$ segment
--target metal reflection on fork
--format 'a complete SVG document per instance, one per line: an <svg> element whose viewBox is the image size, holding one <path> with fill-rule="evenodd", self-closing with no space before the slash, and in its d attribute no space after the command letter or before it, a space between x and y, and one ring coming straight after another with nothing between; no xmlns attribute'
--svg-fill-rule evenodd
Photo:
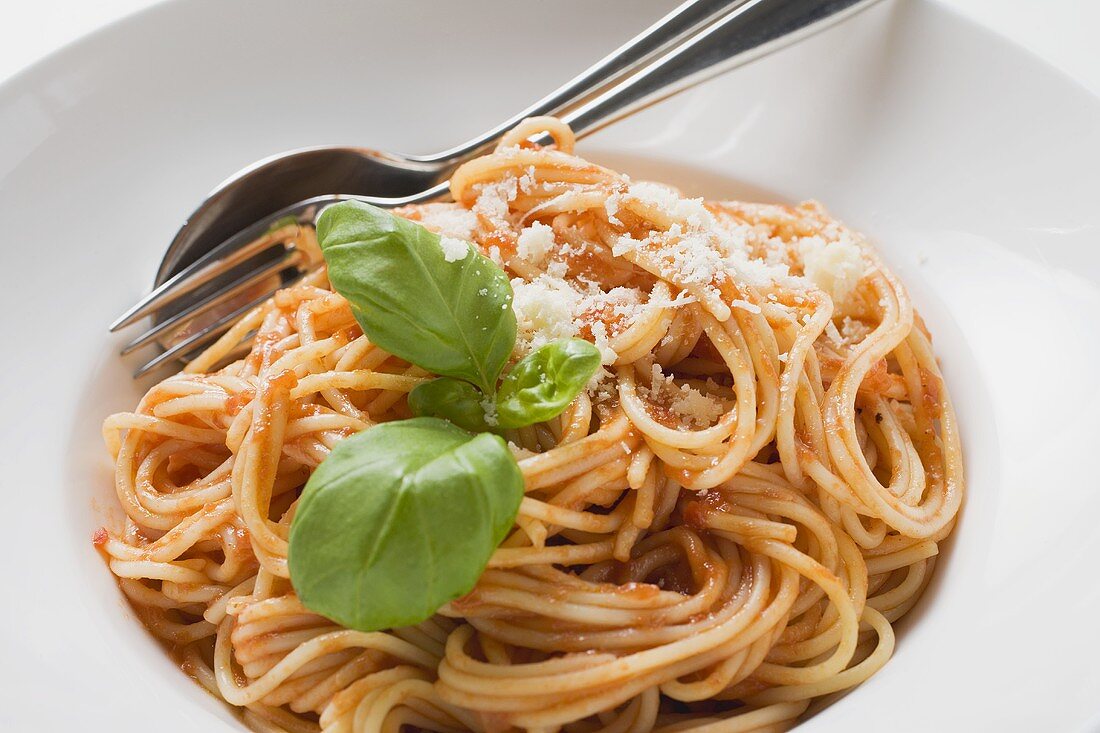
<svg viewBox="0 0 1100 733"><path fill-rule="evenodd" d="M227 331L241 315L321 265L320 257L295 245L297 225L311 224L323 206L353 198L386 208L441 199L447 195L449 176L461 163L491 150L504 133L525 117L552 113L571 125L579 138L687 88L813 34L877 2L873 0L690 0L557 90L472 141L432 156L408 156L352 147L316 147L281 153L240 171L213 191L180 229L164 256L154 290L110 325L112 332L152 315L153 325L122 348L123 355L156 343L165 349L136 370L135 378L180 357L187 358Z"/></svg>

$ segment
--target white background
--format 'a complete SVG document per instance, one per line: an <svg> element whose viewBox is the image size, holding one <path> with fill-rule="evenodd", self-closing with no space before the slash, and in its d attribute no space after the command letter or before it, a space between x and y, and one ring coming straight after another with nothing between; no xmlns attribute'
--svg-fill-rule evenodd
<svg viewBox="0 0 1100 733"><path fill-rule="evenodd" d="M1100 0L939 0L944 4L1023 45L1100 95L1100 45L1094 40L1100 21ZM155 4L158 0L0 0L0 82L59 47L99 27L130 13ZM309 5L303 0L303 12Z"/></svg>

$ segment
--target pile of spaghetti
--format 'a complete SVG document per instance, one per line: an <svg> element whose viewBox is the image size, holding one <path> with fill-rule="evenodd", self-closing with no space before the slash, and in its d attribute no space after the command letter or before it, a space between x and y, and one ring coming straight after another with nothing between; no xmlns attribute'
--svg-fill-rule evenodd
<svg viewBox="0 0 1100 733"><path fill-rule="evenodd" d="M127 524L95 537L137 614L201 685L236 707L257 730L395 732L402 726L435 731L753 731L784 730L803 717L813 701L864 681L886 663L895 645L892 624L913 606L930 579L940 543L950 532L963 497L963 472L957 424L925 329L904 289L864 241L811 202L794 207L689 199L660 184L638 182L574 156L572 131L554 119L521 124L495 152L460 167L450 183L454 203L424 204L396 212L436 232L472 242L511 277L520 335L514 358L554 337L580 336L599 346L605 364L589 386L557 419L506 433L527 488L515 525L472 590L417 626L370 633L346 629L302 607L288 578L288 530L299 493L311 472L340 440L381 422L410 416L406 394L429 375L370 344L322 271L253 310L184 370L150 389L134 412L112 415L104 426ZM290 225L268 235L315 247L313 229ZM527 142L544 130L554 144Z"/></svg>

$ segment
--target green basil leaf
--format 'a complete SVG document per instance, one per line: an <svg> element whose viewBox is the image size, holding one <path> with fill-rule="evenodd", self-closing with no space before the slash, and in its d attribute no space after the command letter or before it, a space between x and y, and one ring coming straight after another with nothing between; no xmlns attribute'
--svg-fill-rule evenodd
<svg viewBox="0 0 1100 733"><path fill-rule="evenodd" d="M310 477L300 498L289 534L289 567L292 584L304 606L349 628L371 631L419 623L436 612L440 606L472 590L493 552L512 526L525 490L517 462L501 438L486 432L475 436L437 418L417 418L381 424L341 441Z"/></svg>
<svg viewBox="0 0 1100 733"><path fill-rule="evenodd" d="M464 258L447 262L438 236L419 225L365 203L348 200L325 209L317 220L317 237L328 266L329 279L335 289L350 302L355 317L369 338L382 348L433 373L470 381L487 393L493 393L499 375L515 344L516 320L511 307L512 291L504 271L472 248Z"/></svg>
<svg viewBox="0 0 1100 733"><path fill-rule="evenodd" d="M485 432L491 430L485 421L484 394L468 382L445 377L418 384L408 395L408 404L414 415L445 418L461 428L473 432Z"/></svg>
<svg viewBox="0 0 1100 733"><path fill-rule="evenodd" d="M536 349L518 362L503 380L497 395L497 412L500 428L516 428L547 420L561 413L584 388L601 364L601 353L592 343L581 339L559 339Z"/></svg>

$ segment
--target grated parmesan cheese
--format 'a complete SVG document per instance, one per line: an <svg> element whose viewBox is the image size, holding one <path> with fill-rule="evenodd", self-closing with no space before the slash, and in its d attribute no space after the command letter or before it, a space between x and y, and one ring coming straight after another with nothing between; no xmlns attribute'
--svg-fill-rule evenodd
<svg viewBox="0 0 1100 733"><path fill-rule="evenodd" d="M680 281L687 284L709 285L725 269L723 259L717 247L711 246L711 241L706 232L684 231L680 224L673 224L669 229L667 235L669 241L664 248L666 256L671 256L674 271Z"/></svg>
<svg viewBox="0 0 1100 733"><path fill-rule="evenodd" d="M484 397L480 402L484 415L484 420L487 426L493 427L499 424L499 418L496 401L494 397L490 395Z"/></svg>
<svg viewBox="0 0 1100 733"><path fill-rule="evenodd" d="M566 277L568 271L568 267L565 261L557 260L551 262L546 265L546 273L553 278L562 279Z"/></svg>
<svg viewBox="0 0 1100 733"><path fill-rule="evenodd" d="M751 233L746 227L718 227L717 246L723 256L723 265L736 281L757 287L764 287L775 284L781 284L791 287L804 287L805 283L790 275L789 266L782 260L771 261L752 256L749 241Z"/></svg>
<svg viewBox="0 0 1100 733"><path fill-rule="evenodd" d="M536 173L534 165L530 165L524 174L519 178L517 183L519 191L523 193L529 193L536 183Z"/></svg>
<svg viewBox="0 0 1100 733"><path fill-rule="evenodd" d="M610 337L605 323L601 321L596 321L589 326L593 336L593 343L600 352L602 364L612 364L617 360L618 354L610 347Z"/></svg>
<svg viewBox="0 0 1100 733"><path fill-rule="evenodd" d="M604 204L609 222L620 227L623 223L618 219L616 215L619 210L621 198L621 194L617 193L613 193L607 197Z"/></svg>
<svg viewBox="0 0 1100 733"><path fill-rule="evenodd" d="M477 214L481 214L494 221L501 222L507 221L509 212L509 203L515 199L518 193L518 185L515 177L506 177L499 181L479 185L477 197L473 205L473 211Z"/></svg>
<svg viewBox="0 0 1100 733"><path fill-rule="evenodd" d="M635 238L628 234L623 234L616 238L612 245L612 254L616 257L620 257L630 252L640 249L644 242Z"/></svg>
<svg viewBox="0 0 1100 733"><path fill-rule="evenodd" d="M617 382L615 373L605 367L601 367L595 373L585 387L586 392L591 400L596 403L608 402L617 397Z"/></svg>
<svg viewBox="0 0 1100 733"><path fill-rule="evenodd" d="M731 316L731 307L761 315L760 302L778 303L775 293L747 293L742 297L728 295L728 283L767 290L779 285L791 288L790 302L803 302L798 293L816 285L837 301L845 299L867 270L857 238L842 226L826 221L814 236L777 235L779 225L765 221L753 223L718 203L710 210L701 198L685 198L674 189L657 183L624 181L603 198L608 223L623 225L617 215L631 206L655 219L658 228L621 234L611 241L611 255L624 258L677 287L679 292L668 304L646 303L640 292L632 288L615 288L605 294L598 283L568 277L568 257L584 255L584 246L557 241L553 228L536 220L522 227L520 213L512 213L512 202L536 186L535 169L529 167L498 181L477 185L471 216L516 233L515 246L518 258L546 271L532 280L513 278L514 302L518 325L517 352L523 354L553 340L583 334L595 343L606 366L618 360L612 345L613 336L647 307L680 306L696 301L722 322ZM673 392L663 403L690 425L707 424L723 412L723 402L686 386L673 386L670 378L662 382ZM592 195L584 186L571 186L548 202L559 208L570 208L573 199ZM768 219L797 222L796 214L786 207L765 207ZM503 266L499 246L487 246L487 257ZM478 222L454 220L449 226L477 230ZM739 205L741 211L756 212L761 206ZM440 208L434 217L456 217ZM793 275L790 268L801 266L801 274ZM833 325L828 336L840 337Z"/></svg>
<svg viewBox="0 0 1100 733"><path fill-rule="evenodd" d="M555 244L553 229L549 226L537 221L521 231L517 240L517 253L524 259L536 264L543 263L553 249Z"/></svg>
<svg viewBox="0 0 1100 733"><path fill-rule="evenodd" d="M573 315L579 307L582 299L581 294L564 280L543 274L530 281L515 277L511 282L514 295L512 307L516 315L518 332L517 343L524 354L558 338L568 338L576 335L578 328Z"/></svg>
<svg viewBox="0 0 1100 733"><path fill-rule="evenodd" d="M842 232L836 240L826 242L820 235L802 238L798 244L798 250L803 262L805 277L826 292L835 303L843 302L861 279L866 269L859 247L847 232Z"/></svg>
<svg viewBox="0 0 1100 733"><path fill-rule="evenodd" d="M685 222L694 227L711 227L714 223L714 217L705 207L702 198L687 199L671 188L657 183L647 182L639 182L630 186L627 195L644 204L657 210L668 218L678 222Z"/></svg>
<svg viewBox="0 0 1100 733"><path fill-rule="evenodd" d="M845 316L842 321L839 330L840 338L839 345L846 346L850 346L860 342L871 333L872 328L862 321L853 319L849 316Z"/></svg>
<svg viewBox="0 0 1100 733"><path fill-rule="evenodd" d="M673 376L664 376L660 364L654 363L651 368L650 387L638 389L652 401L659 404L666 403L671 410L685 425L704 428L713 424L724 412L724 408L718 401L688 385L675 385Z"/></svg>
<svg viewBox="0 0 1100 733"><path fill-rule="evenodd" d="M704 217L687 213L688 223L675 222L664 232L652 232L643 239L637 239L628 234L619 235L612 243L612 255L633 260L663 279L692 290L717 319L727 320L730 307L739 307L754 313L759 313L758 306L744 299L724 304L718 286L723 278L729 278L738 283L761 287L783 284L796 287L806 287L805 282L792 276L785 262L769 262L753 256L749 239L754 233L750 227L717 220L712 216ZM670 193L667 189L655 188Z"/></svg>
<svg viewBox="0 0 1100 733"><path fill-rule="evenodd" d="M471 241L478 226L477 214L473 211L454 204L438 203L423 204L418 212L420 216L419 223L437 234L467 241Z"/></svg>
<svg viewBox="0 0 1100 733"><path fill-rule="evenodd" d="M723 413L723 407L708 396L686 385L680 386L681 394L671 401L670 406L672 410L688 424L697 427L710 427Z"/></svg>
<svg viewBox="0 0 1100 733"><path fill-rule="evenodd" d="M555 261L544 273L529 281L519 278L511 280L514 296L512 306L517 318L517 350L521 355L556 339L577 336L585 329L591 334L591 340L601 353L601 364L611 365L618 359L618 355L611 346L613 336L608 326L608 319L631 321L646 307L666 305L683 305L690 301L686 298L666 303L643 304L641 292L633 288L617 287L605 293L595 283L573 283L564 279L564 264Z"/></svg>
<svg viewBox="0 0 1100 733"><path fill-rule="evenodd" d="M466 259L470 251L470 246L466 241L448 236L441 236L439 245L442 250L445 261L450 262L460 261Z"/></svg>

